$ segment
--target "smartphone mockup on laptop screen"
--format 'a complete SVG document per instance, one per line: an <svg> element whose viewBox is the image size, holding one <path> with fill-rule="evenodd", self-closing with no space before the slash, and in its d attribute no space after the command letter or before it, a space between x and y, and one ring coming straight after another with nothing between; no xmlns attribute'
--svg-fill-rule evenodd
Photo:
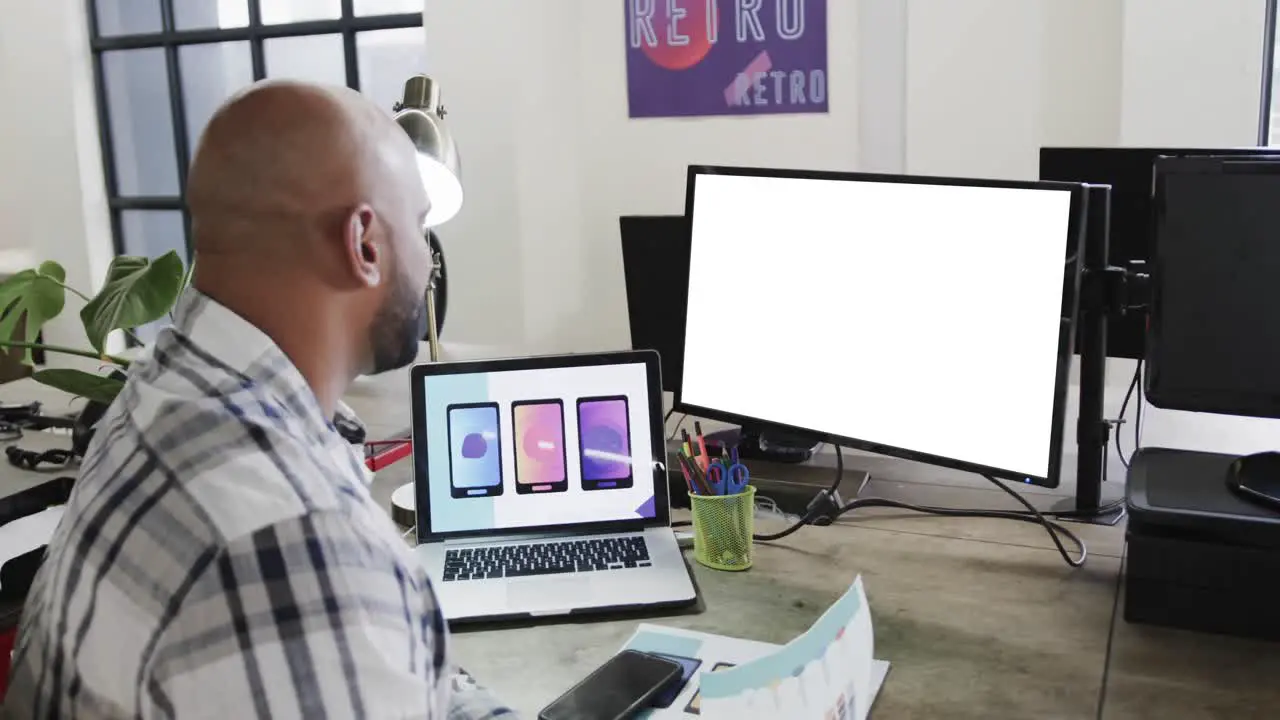
<svg viewBox="0 0 1280 720"><path fill-rule="evenodd" d="M651 350L417 365L411 375L418 552L426 565L446 615L454 622L626 608L687 605L696 602L696 593L670 527L659 359Z"/></svg>

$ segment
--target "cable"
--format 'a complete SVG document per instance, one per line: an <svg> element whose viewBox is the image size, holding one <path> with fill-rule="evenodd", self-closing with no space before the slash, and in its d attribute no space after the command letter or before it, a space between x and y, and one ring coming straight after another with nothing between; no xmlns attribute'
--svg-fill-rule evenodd
<svg viewBox="0 0 1280 720"><path fill-rule="evenodd" d="M1142 412L1144 394L1143 391L1143 378L1144 362L1139 359L1136 371L1137 377L1136 410L1136 415L1134 427L1134 453L1141 447L1141 434Z"/></svg>
<svg viewBox="0 0 1280 720"><path fill-rule="evenodd" d="M1122 424L1125 420L1129 403L1138 384L1141 376L1142 362L1139 360L1133 376L1125 395L1120 409L1118 421ZM1125 467L1129 468L1129 460L1125 455L1122 448L1122 428L1118 426L1115 433L1117 454ZM1135 439L1137 431L1135 428Z"/></svg>
<svg viewBox="0 0 1280 720"><path fill-rule="evenodd" d="M15 423L3 420L0 420L0 441L14 441L23 438L23 431L22 427Z"/></svg>
<svg viewBox="0 0 1280 720"><path fill-rule="evenodd" d="M819 493L810 504L804 515L791 526L777 533L767 534L753 534L753 540L760 542L767 542L774 541L787 537L813 521L828 504L832 502L843 478L844 470L844 465L842 449L839 445L834 445L836 457L836 464L835 477L830 488ZM840 509L835 515L837 519L844 509Z"/></svg>
<svg viewBox="0 0 1280 720"><path fill-rule="evenodd" d="M1047 519L1021 494L1016 492L1005 483L992 476L983 474L986 479L1024 506L1027 510L1046 530L1063 559L1072 567L1082 567L1088 558L1087 548L1084 542L1070 530L1063 526ZM1073 560L1062 543L1058 533L1067 536L1079 549L1079 557ZM1025 519L1024 515L1017 516Z"/></svg>
<svg viewBox="0 0 1280 720"><path fill-rule="evenodd" d="M666 439L666 442L671 442L678 434L683 424L688 418L688 414L682 414L680 419ZM674 407L672 410L668 411L664 417L664 426L667 421L675 411Z"/></svg>
<svg viewBox="0 0 1280 720"><path fill-rule="evenodd" d="M7 446L5 451L11 466L29 470L36 470L42 465L57 465L61 466L69 464L75 457L75 453L68 449L52 449L41 452L25 450L17 446Z"/></svg>
<svg viewBox="0 0 1280 720"><path fill-rule="evenodd" d="M858 509L870 507L887 507L940 516L957 517L975 517L1012 520L1037 524L1043 527L1050 536L1057 550L1067 564L1072 567L1084 566L1088 556L1086 544L1069 529L1049 519L1021 495L996 478L983 474L985 478L1023 505L1025 511L953 509L919 505L881 498L858 498L838 507L835 513L836 518ZM842 447L833 444L836 455L836 477L831 487L827 490L820 492L803 517L791 526L777 533L752 535L756 542L771 542L787 537L811 522L830 505L843 478L844 467ZM1060 535L1067 537L1079 550L1078 557L1072 557L1061 540Z"/></svg>

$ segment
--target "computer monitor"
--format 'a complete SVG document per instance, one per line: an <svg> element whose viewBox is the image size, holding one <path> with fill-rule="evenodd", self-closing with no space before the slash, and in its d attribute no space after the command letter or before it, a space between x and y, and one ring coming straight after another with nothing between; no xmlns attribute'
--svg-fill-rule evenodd
<svg viewBox="0 0 1280 720"><path fill-rule="evenodd" d="M1112 186L1109 260L1112 266L1144 272L1148 271L1152 230L1152 206L1151 202L1153 165L1157 158L1164 156L1267 155L1280 153L1280 148L1205 149L1201 148L1128 148L1044 147L1040 149L1039 176L1041 180L1099 184ZM1107 355L1111 357L1142 359L1146 326L1146 311L1139 309L1111 315L1108 326ZM1064 297L1064 313L1076 304L1075 296ZM1074 243L1067 248L1068 255L1077 252Z"/></svg>
<svg viewBox="0 0 1280 720"><path fill-rule="evenodd" d="M1280 418L1280 325L1275 318L1280 303L1280 158L1223 157L1219 158L1163 158L1156 163L1153 298L1144 389L1149 400L1157 407L1193 411Z"/></svg>
<svg viewBox="0 0 1280 720"><path fill-rule="evenodd" d="M1080 185L717 167L689 168L686 213L691 222L690 274L680 403L692 413L731 422L762 421L823 441L1054 488L1059 480L1072 322L1061 318L1064 260L1069 240L1083 230L1084 187ZM706 319L739 316L746 305L753 328L770 328L769 336L735 333L733 325L707 332Z"/></svg>
<svg viewBox="0 0 1280 720"><path fill-rule="evenodd" d="M632 349L656 350L661 357L662 389L676 394L682 374L683 351L683 332L689 264L689 237L688 224L683 215L663 216L620 216L620 230L631 342Z"/></svg>

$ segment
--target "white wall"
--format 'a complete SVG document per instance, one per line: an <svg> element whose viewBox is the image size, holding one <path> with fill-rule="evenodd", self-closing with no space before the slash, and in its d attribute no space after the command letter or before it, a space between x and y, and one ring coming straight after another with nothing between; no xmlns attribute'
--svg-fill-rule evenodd
<svg viewBox="0 0 1280 720"><path fill-rule="evenodd" d="M1123 108L1120 138L1124 144L1224 147L1254 145L1257 141L1262 76L1265 3L1258 0L1125 0L1124 12ZM1144 418L1144 444L1244 453L1280 448L1280 421L1155 410Z"/></svg>
<svg viewBox="0 0 1280 720"><path fill-rule="evenodd" d="M1257 143L1266 3L1254 0L965 0L909 0L907 74L907 172L1034 179L1038 171L1037 149L1042 145L1092 145L1233 147ZM1245 453L1280 446L1280 422L1149 409L1143 415L1143 444ZM1117 416L1136 365L1132 361L1114 360L1108 363L1107 415ZM1074 443L1074 423L1067 424L1068 442ZM1126 432L1125 447L1133 447L1131 432ZM1074 417L1076 404L1073 396L1068 412Z"/></svg>
<svg viewBox="0 0 1280 720"><path fill-rule="evenodd" d="M1121 138L1125 144L1201 146L1242 146L1256 144L1258 137L1266 2L1257 0L1125 0L1123 17L1124 51L1122 92L1124 97Z"/></svg>
<svg viewBox="0 0 1280 720"><path fill-rule="evenodd" d="M1256 139L1264 4L1255 0L830 0L831 114L822 116L629 121L626 116L622 3L615 0L487 0L426 0L429 66L441 81L462 150L468 195L464 213L442 229L452 272L449 339L553 350L622 347L627 333L616 217L626 213L676 213L682 209L684 165L692 161L1034 178L1041 144L1248 145ZM83 10L80 0L2 1L6 14L0 26L0 90L7 102L0 124L0 247L27 248L65 264L72 284L91 289L100 282L111 254ZM1266 422L1156 412L1149 416L1147 441L1243 450L1274 446L1280 427ZM73 314L49 327L49 340L81 345L79 322ZM1110 404L1115 412L1133 365L1112 363Z"/></svg>
<svg viewBox="0 0 1280 720"><path fill-rule="evenodd" d="M100 286L113 253L101 163L84 5L80 0L3 1L4 21L0 23L0 96L4 97L4 108L0 115L0 247L28 247L38 260L53 259L65 266L68 284L90 293ZM87 347L75 307L46 327L45 338L49 343ZM66 358L49 356L54 364L66 363Z"/></svg>
<svg viewBox="0 0 1280 720"><path fill-rule="evenodd" d="M623 3L610 0L546 0L542 2L437 0L426 3L429 66L439 78L463 154L467 199L462 215L441 230L459 294L450 300L450 336L474 342L502 341L521 331L530 349L582 350L626 347L628 337L617 218L624 214L667 214L683 212L685 167L691 163L733 164L850 169L858 167L859 120L856 4L851 0L833 0L830 5L830 113L826 115L628 120L626 100Z"/></svg>
<svg viewBox="0 0 1280 720"><path fill-rule="evenodd" d="M532 350L622 347L627 336L616 218L623 213L679 213L683 199L683 167L690 162L715 162L1017 178L1035 178L1042 144L1117 144L1120 139L1124 3L1106 0L829 0L832 98L829 116L634 120L626 118L625 59L621 41L623 3L555 0L535 5L508 0L480 4L456 0L427 0L428 65L439 78L463 152L468 196L464 213L443 230L454 280L449 335L470 342L501 342L519 335ZM1157 47L1163 32L1146 28Z"/></svg>
<svg viewBox="0 0 1280 720"><path fill-rule="evenodd" d="M1051 144L1114 145L1119 141L1122 2L1110 0L908 0L908 58L905 78L907 105L907 171L912 173L1026 179L1038 177L1038 147Z"/></svg>
<svg viewBox="0 0 1280 720"><path fill-rule="evenodd" d="M623 213L677 213L682 206L684 164L715 162L1034 179L1041 145L1249 145L1256 138L1261 70L1263 3L1256 0L905 0L830 0L832 114L828 116L629 121L626 112L621 1L551 0L540 3L427 0L429 66L442 81L466 162L468 203L463 215L445 228L456 291L451 303L451 334L475 342L509 341L517 333L531 351L623 347L627 334L616 220ZM1146 442L1244 451L1274 445L1280 429L1267 422L1154 411L1146 414ZM1132 362L1111 362L1107 409L1116 415L1134 368Z"/></svg>

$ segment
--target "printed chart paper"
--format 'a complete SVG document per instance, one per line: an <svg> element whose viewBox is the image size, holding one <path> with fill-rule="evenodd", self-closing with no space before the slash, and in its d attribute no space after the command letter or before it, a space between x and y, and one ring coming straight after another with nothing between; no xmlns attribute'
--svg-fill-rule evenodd
<svg viewBox="0 0 1280 720"><path fill-rule="evenodd" d="M783 646L647 624L641 625L623 648L658 654L679 661L692 661L698 669L667 707L646 712L640 716L651 720L702 717L712 720L741 720L745 718L786 718L793 720L861 720L866 718L890 668L888 662L873 659L874 639L868 603L859 577L847 592L822 615L808 631Z"/></svg>

